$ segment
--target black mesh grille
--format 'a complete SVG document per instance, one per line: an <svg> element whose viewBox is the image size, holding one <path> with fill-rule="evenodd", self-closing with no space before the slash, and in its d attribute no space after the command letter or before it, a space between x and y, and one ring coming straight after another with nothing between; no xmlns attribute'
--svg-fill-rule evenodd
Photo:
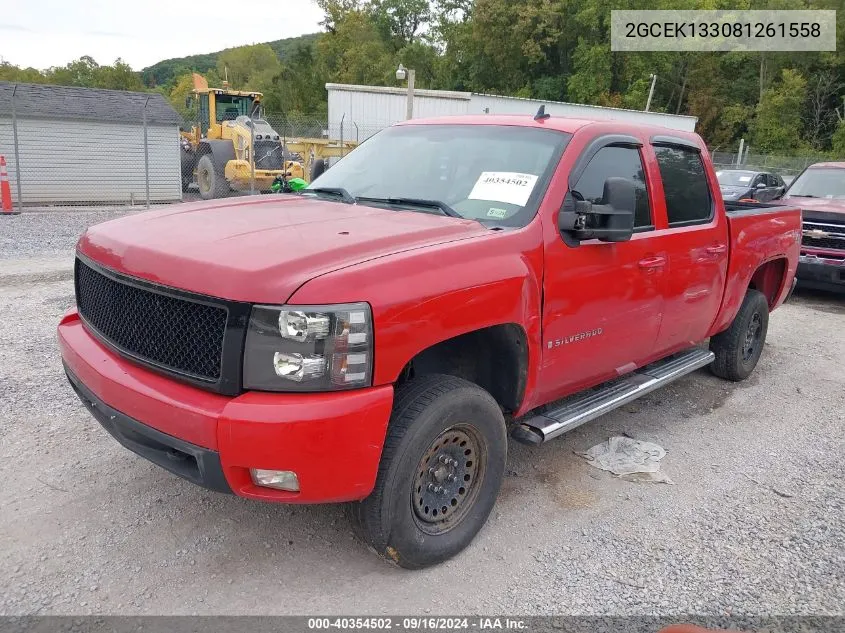
<svg viewBox="0 0 845 633"><path fill-rule="evenodd" d="M818 238L804 235L802 241L802 245L810 247L834 249L841 250L845 250L845 238L827 237L820 237Z"/></svg>
<svg viewBox="0 0 845 633"><path fill-rule="evenodd" d="M80 313L99 335L121 350L141 360L180 373L215 382L220 379L223 344L227 318L226 309L156 292L118 281L91 268L81 260L77 260L76 279L78 308Z"/></svg>
<svg viewBox="0 0 845 633"><path fill-rule="evenodd" d="M815 234L804 234L802 240L802 245L810 247L841 250L845 250L845 224L841 225L835 224L805 221L802 228L806 231L819 232Z"/></svg>

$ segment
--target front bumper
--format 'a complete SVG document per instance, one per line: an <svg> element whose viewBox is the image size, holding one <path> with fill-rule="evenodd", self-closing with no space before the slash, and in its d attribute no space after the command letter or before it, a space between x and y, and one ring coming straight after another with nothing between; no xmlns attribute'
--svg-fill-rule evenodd
<svg viewBox="0 0 845 633"><path fill-rule="evenodd" d="M801 286L805 287L837 292L845 292L845 257L837 258L830 256L802 253L799 258L797 277Z"/></svg>
<svg viewBox="0 0 845 633"><path fill-rule="evenodd" d="M207 488L256 499L290 503L321 503L359 500L369 495L374 486L393 399L392 385L339 393L291 394L248 392L236 397L223 396L169 379L116 355L88 333L75 310L63 317L58 329L59 344L68 377L79 396L99 422L124 446L175 474ZM298 493L255 486L250 476L249 468L295 471L301 485Z"/></svg>

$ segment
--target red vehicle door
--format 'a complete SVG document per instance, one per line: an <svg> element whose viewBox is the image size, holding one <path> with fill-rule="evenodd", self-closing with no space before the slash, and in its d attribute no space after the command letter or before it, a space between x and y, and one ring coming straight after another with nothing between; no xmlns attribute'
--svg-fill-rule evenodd
<svg viewBox="0 0 845 633"><path fill-rule="evenodd" d="M656 350L660 355L696 344L705 338L719 310L725 285L729 252L727 218L717 205L721 205L714 195L719 189L714 172L706 167L701 153L703 149L692 141L671 137L654 136L645 151L653 154L660 176L655 208L665 229L659 232L669 238L668 247L669 260L665 282L664 316L660 328Z"/></svg>
<svg viewBox="0 0 845 633"><path fill-rule="evenodd" d="M558 230L556 213L544 226L545 257L542 350L542 369L538 387L538 399L548 401L633 370L652 354L662 320L664 287L669 260L668 243L655 230L654 200L659 194L653 183L654 165L647 169L641 138L612 134L581 141L576 134L558 172L571 176L572 188L586 199L597 203L602 197L605 180L610 177L623 177L635 182L637 197L634 236L628 242L610 243L588 240L575 247L565 244ZM566 184L554 188L555 195L564 196Z"/></svg>

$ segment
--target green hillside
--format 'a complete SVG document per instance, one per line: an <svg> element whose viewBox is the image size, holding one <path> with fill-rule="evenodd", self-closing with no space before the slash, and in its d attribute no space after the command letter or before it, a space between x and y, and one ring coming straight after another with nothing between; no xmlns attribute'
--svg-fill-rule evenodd
<svg viewBox="0 0 845 633"><path fill-rule="evenodd" d="M225 51L220 51L164 60L142 70L142 80L146 86L151 87L166 85L175 78L187 72L194 72L205 73L216 68L218 56ZM283 62L300 45L311 46L316 39L317 34L307 34L298 37L275 40L267 43Z"/></svg>

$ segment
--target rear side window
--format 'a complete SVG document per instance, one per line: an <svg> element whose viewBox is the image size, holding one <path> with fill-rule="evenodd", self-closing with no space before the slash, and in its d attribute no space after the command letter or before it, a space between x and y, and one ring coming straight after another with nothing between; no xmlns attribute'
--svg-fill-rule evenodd
<svg viewBox="0 0 845 633"><path fill-rule="evenodd" d="M680 226L708 222L712 216L712 201L703 164L699 152L689 149L672 146L654 146L655 151L664 188L669 226Z"/></svg>
<svg viewBox="0 0 845 633"><path fill-rule="evenodd" d="M610 177L623 177L633 182L636 194L635 229L645 229L653 226L644 176L644 171L639 149L631 147L608 146L600 149L592 158L580 177L574 188L584 199L594 203L601 203L606 179Z"/></svg>

